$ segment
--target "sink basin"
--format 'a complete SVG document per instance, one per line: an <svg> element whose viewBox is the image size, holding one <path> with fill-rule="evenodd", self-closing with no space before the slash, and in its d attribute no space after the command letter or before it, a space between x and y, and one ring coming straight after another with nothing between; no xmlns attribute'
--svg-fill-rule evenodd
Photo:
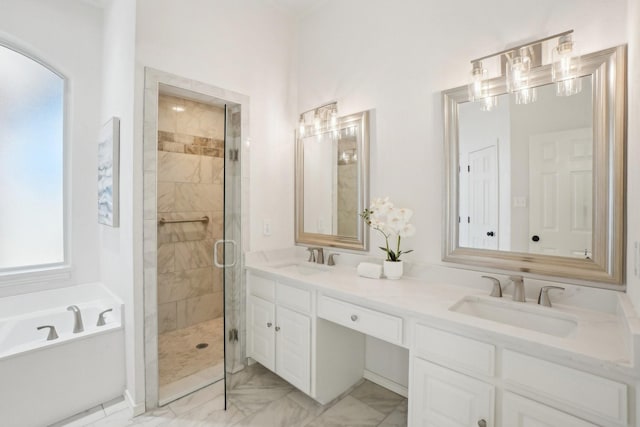
<svg viewBox="0 0 640 427"><path fill-rule="evenodd" d="M287 264L279 265L274 267L281 271L294 273L307 276L310 275L320 274L328 272L328 267L311 263L289 263Z"/></svg>
<svg viewBox="0 0 640 427"><path fill-rule="evenodd" d="M468 296L453 305L449 310L487 320L543 333L559 337L568 337L577 327L577 321L571 316L556 312L549 309L497 298L485 299L478 297Z"/></svg>

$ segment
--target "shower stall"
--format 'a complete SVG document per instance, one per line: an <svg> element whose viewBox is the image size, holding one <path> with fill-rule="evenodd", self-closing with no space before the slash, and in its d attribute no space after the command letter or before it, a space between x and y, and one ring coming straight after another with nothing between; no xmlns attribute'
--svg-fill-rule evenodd
<svg viewBox="0 0 640 427"><path fill-rule="evenodd" d="M227 378L229 373L242 367L241 350L238 339L243 328L240 257L242 245L241 143L244 125L243 119L246 97L148 68L145 81L144 173L145 351L146 405L148 409L166 404L185 395Z"/></svg>

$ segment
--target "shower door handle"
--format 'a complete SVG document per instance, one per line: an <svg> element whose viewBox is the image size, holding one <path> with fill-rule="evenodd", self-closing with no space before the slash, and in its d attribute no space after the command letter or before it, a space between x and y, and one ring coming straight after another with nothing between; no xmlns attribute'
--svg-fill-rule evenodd
<svg viewBox="0 0 640 427"><path fill-rule="evenodd" d="M230 268L236 266L236 257L237 245L234 240L217 240L214 245L213 257L214 265L219 268ZM232 246L233 261L229 263L225 263L221 264L218 261L218 248L220 244L224 245L228 243Z"/></svg>

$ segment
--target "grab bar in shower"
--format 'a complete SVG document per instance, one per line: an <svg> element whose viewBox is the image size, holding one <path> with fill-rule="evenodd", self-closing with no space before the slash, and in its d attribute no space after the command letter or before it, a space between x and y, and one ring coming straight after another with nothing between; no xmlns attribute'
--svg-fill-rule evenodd
<svg viewBox="0 0 640 427"><path fill-rule="evenodd" d="M204 216L200 218L190 219L166 219L162 217L158 220L158 224L161 225L171 223L178 223L195 222L209 223L209 218L208 216Z"/></svg>

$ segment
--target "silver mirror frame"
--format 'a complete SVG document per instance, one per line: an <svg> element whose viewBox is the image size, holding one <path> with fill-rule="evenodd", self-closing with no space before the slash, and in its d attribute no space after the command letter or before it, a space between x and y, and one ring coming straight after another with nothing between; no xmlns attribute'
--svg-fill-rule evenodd
<svg viewBox="0 0 640 427"><path fill-rule="evenodd" d="M624 279L625 162L626 128L626 44L590 54L581 57L583 76L591 75L593 87L594 176L593 197L593 247L591 260L556 256L460 247L458 221L459 216L458 147L458 104L469 101L467 85L443 91L445 160L444 219L446 225L443 230L443 261L466 265L564 278L611 284L622 284ZM551 83L551 65L545 65L531 71L531 86L538 86ZM499 95L508 92L504 78L496 78L489 81L489 95Z"/></svg>
<svg viewBox="0 0 640 427"><path fill-rule="evenodd" d="M295 244L317 246L332 247L357 251L369 251L369 231L362 220L358 221L358 232L356 237L310 233L304 231L304 140L296 137L295 153ZM358 195L358 212L362 212L369 204L369 114L368 110L339 118L338 128L343 128L357 123L361 131L361 138L357 145L359 190Z"/></svg>

